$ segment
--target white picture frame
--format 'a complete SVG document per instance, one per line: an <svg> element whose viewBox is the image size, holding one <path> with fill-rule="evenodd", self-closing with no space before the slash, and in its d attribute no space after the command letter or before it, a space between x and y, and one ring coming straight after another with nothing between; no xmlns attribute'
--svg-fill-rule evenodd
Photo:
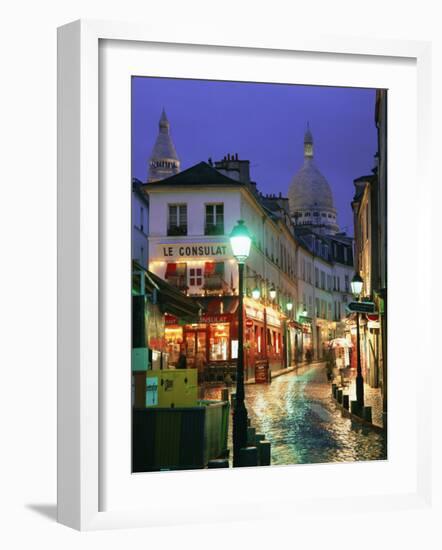
<svg viewBox="0 0 442 550"><path fill-rule="evenodd" d="M140 25L114 22L77 21L60 28L58 34L58 355L58 522L81 530L158 525L198 521L244 519L267 517L269 513L265 506L266 494L260 499L254 494L254 509L231 505L229 510L208 510L202 499L198 513L192 515L168 509L163 501L143 507L131 506L122 499L121 504L104 510L100 487L106 477L103 471L103 453L110 448L104 444L100 417L106 397L101 394L100 377L102 372L100 308L106 296L101 287L102 262L100 217L104 208L100 191L100 61L100 42L111 41L128 44L167 44L179 49L193 46L227 48L231 56L249 51L284 55L291 52L301 52L320 57L325 55L351 57L360 61L372 57L393 63L406 59L415 64L417 87L417 150L415 154L420 177L421 194L415 205L420 234L424 234L431 221L426 214L424 203L431 195L431 183L428 170L430 109L429 92L431 43L339 37L282 36L270 44L263 38L222 37L188 36L185 29L172 35ZM415 380L416 405L408 421L416 436L414 463L416 484L412 490L361 495L347 492L339 496L328 494L317 487L311 491L312 498L295 499L285 494L280 497L287 509L326 511L332 503L340 503L343 496L351 496L353 505L363 508L389 509L428 506L431 495L429 408L425 387L429 387L429 371ZM270 468L258 474L255 469L209 473L221 484L227 484L226 473L234 483L253 483L253 476L259 475L266 486L269 499L279 497L271 494L270 486L281 479L283 470ZM419 278L422 288L430 287L429 250L421 246L419 263L413 276ZM195 480L199 472L168 473L167 490L175 484L183 491L189 490L183 480ZM425 312L429 306L419 292L413 311ZM158 475L151 477L158 488ZM429 345L427 334L421 345ZM155 500L155 489L150 497Z"/></svg>

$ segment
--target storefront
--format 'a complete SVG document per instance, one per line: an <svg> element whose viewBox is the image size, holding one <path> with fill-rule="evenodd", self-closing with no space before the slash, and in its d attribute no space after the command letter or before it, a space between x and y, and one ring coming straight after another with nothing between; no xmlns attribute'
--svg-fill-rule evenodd
<svg viewBox="0 0 442 550"><path fill-rule="evenodd" d="M267 362L270 369L278 370L286 366L287 362L285 358L287 339L284 335L284 327L283 318L279 312L272 308L264 306L246 297L244 301L245 321L245 351L246 378L254 376L256 363Z"/></svg>
<svg viewBox="0 0 442 550"><path fill-rule="evenodd" d="M169 366L176 366L180 352L186 354L187 366L197 368L202 373L207 367L230 362L237 359L237 324L235 314L239 300L235 297L202 297L197 300L202 306L202 311L198 323L184 324L179 322L175 316L166 315L165 343L169 356Z"/></svg>

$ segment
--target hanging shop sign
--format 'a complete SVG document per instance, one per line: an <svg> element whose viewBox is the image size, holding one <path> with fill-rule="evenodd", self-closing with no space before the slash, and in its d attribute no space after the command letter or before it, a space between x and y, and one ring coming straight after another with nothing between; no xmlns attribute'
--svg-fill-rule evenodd
<svg viewBox="0 0 442 550"><path fill-rule="evenodd" d="M167 260L168 259L174 259L201 258L211 257L224 258L232 256L228 244L220 242L218 243L200 243L170 244L163 244L157 245L156 257Z"/></svg>
<svg viewBox="0 0 442 550"><path fill-rule="evenodd" d="M246 314L248 318L255 319L259 321L264 321L264 310L253 307L247 304L245 304L245 308Z"/></svg>
<svg viewBox="0 0 442 550"><path fill-rule="evenodd" d="M300 323L311 324L312 322L312 318L307 316L300 315L299 317L299 321Z"/></svg>
<svg viewBox="0 0 442 550"><path fill-rule="evenodd" d="M375 311L375 306L374 302L358 302L352 301L354 302L351 302L346 305L346 309L351 312L368 313L374 313Z"/></svg>
<svg viewBox="0 0 442 550"><path fill-rule="evenodd" d="M267 324L270 325L278 327L282 326L281 325L281 321L278 313L273 310L274 309L268 308L266 310L266 316Z"/></svg>

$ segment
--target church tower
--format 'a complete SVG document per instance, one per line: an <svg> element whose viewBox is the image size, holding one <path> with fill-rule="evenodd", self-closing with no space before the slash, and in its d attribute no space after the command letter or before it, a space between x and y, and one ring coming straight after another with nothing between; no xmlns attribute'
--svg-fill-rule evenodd
<svg viewBox="0 0 442 550"><path fill-rule="evenodd" d="M170 134L170 124L168 120L164 108L159 121L159 132L151 155L149 160L148 177L148 182L153 182L161 180L177 174L180 170L180 161L178 157L172 140Z"/></svg>

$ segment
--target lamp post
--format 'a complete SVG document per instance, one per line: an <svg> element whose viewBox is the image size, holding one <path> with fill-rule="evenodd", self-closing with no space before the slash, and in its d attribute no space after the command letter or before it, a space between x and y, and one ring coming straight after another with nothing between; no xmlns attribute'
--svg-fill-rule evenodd
<svg viewBox="0 0 442 550"><path fill-rule="evenodd" d="M356 388L356 397L357 405L361 413L364 405L364 383L362 375L361 360L360 335L360 324L359 319L360 313L356 311L357 321L357 365ZM362 292L363 284L363 279L356 273L351 282L351 288L354 295L357 301L359 301Z"/></svg>
<svg viewBox="0 0 442 550"><path fill-rule="evenodd" d="M230 242L233 253L238 263L239 284L238 327L238 353L236 375L236 400L233 415L233 467L241 466L240 461L240 449L247 447L247 429L248 425L247 412L245 405L244 380L244 349L243 345L244 329L243 300L244 274L244 264L250 254L251 236L243 220L238 220L237 224L233 229L230 235Z"/></svg>
<svg viewBox="0 0 442 550"><path fill-rule="evenodd" d="M273 302L275 300L276 296L276 290L274 285L273 284L269 291L270 298Z"/></svg>

